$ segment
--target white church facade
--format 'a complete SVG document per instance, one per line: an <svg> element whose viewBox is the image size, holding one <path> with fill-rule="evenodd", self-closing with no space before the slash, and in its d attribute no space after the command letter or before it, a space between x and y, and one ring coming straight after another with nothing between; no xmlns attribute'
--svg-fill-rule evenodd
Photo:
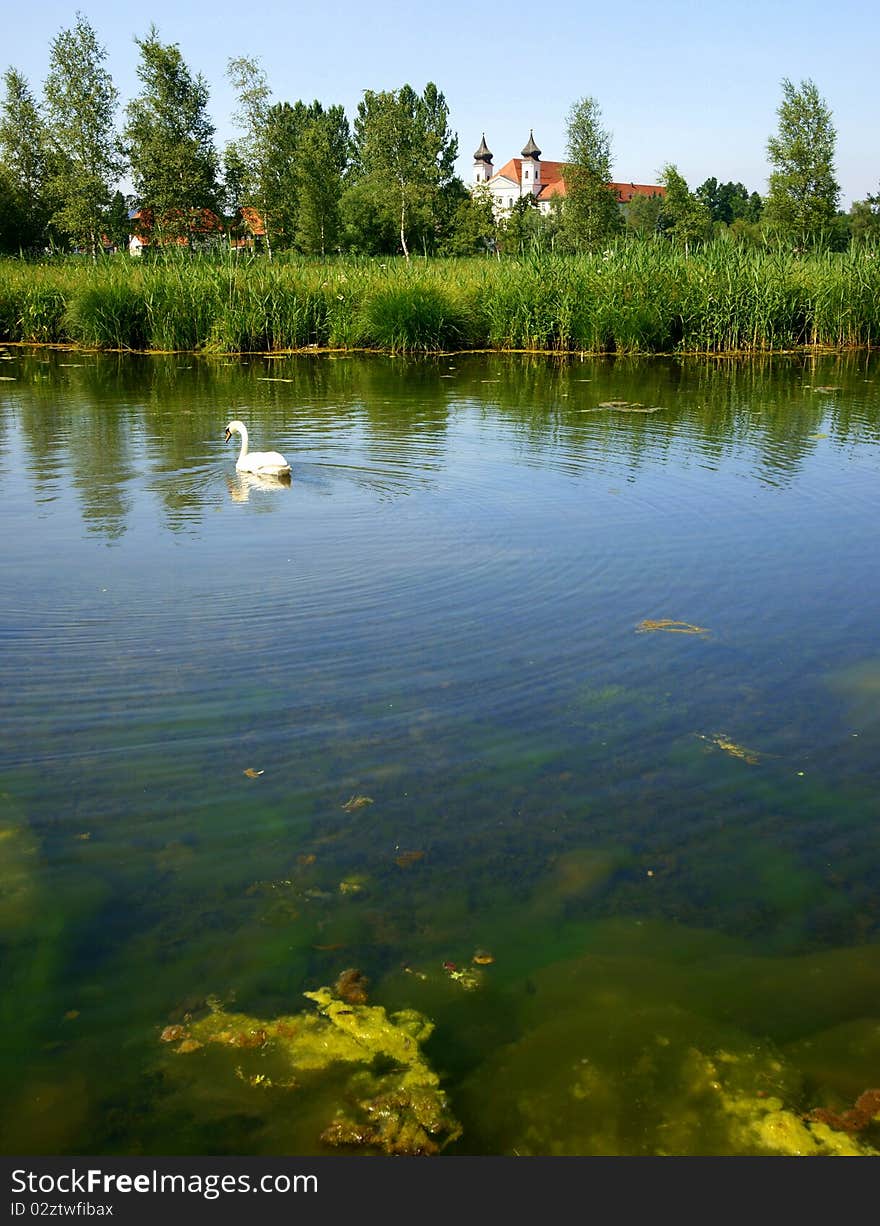
<svg viewBox="0 0 880 1226"><path fill-rule="evenodd" d="M523 196L532 195L535 199L539 210L547 215L551 210L553 200L565 197L564 162L541 160L541 153L531 132L520 157L513 157L495 172L492 155L488 147L484 133L480 145L474 155L474 172L471 190L481 187L490 194L496 216L509 212L515 202ZM664 186L629 183L609 183L609 188L615 193L619 207L625 209L635 196L664 197L666 192Z"/></svg>

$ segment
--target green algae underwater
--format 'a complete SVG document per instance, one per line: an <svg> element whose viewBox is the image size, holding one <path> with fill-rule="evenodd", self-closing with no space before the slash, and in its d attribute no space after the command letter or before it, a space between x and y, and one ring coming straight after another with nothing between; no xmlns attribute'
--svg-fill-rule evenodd
<svg viewBox="0 0 880 1226"><path fill-rule="evenodd" d="M8 348L0 354L0 450L8 575L0 599L3 698L0 762L0 920L4 1096L0 1122L4 1153L205 1154L876 1154L880 1144L880 860L875 792L880 734L875 530L880 449L880 367L863 354L699 363L444 357L433 360L128 358ZM261 486L238 475L221 435L229 417L246 418L256 447L278 448L294 466L289 487Z"/></svg>

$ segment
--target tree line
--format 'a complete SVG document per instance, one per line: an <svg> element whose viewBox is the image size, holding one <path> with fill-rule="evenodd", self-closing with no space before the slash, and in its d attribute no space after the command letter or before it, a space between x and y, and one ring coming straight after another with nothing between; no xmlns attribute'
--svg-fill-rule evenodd
<svg viewBox="0 0 880 1226"><path fill-rule="evenodd" d="M744 242L781 241L795 247L847 245L851 240L880 237L880 197L870 196L842 215L833 162L836 136L829 111L812 82L784 82L778 132L767 143L773 170L766 199L738 184L709 179L692 192L675 166L667 163L661 174L664 195L636 197L623 213L611 191L611 142L595 98L581 98L567 115L566 192L545 215L529 194L499 217L486 191L470 191L454 171L458 148L444 94L431 82L420 93L407 84L393 90L365 91L351 124L340 104L276 102L259 60L243 56L228 60L227 74L237 96L236 137L218 152L205 78L188 67L177 44L163 43L155 26L137 39L139 93L126 106L117 124L119 95L106 64L106 50L84 15L52 40L42 99L14 67L6 69L0 110L0 251L29 253L74 250L96 255L107 246L123 247L137 227L158 249L167 243L208 246L233 233L248 234L271 256L274 252L454 255L492 251L593 250L621 235L671 241L687 250L723 233ZM118 184L127 173L135 193L125 197Z"/></svg>

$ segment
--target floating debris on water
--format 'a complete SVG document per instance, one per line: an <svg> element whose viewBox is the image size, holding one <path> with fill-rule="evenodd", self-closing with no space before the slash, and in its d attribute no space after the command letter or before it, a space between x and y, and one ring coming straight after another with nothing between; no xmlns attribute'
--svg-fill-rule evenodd
<svg viewBox="0 0 880 1226"><path fill-rule="evenodd" d="M841 391L842 387L838 385L821 385L819 386L814 386L810 389L815 392L825 393Z"/></svg>
<svg viewBox="0 0 880 1226"><path fill-rule="evenodd" d="M473 962L478 965L488 965L494 963L494 956L489 952L483 949L479 949L474 952L472 959Z"/></svg>
<svg viewBox="0 0 880 1226"><path fill-rule="evenodd" d="M757 751L741 746L722 734L717 734L710 736L697 733L698 737L713 744L723 751L752 765L758 764L762 755Z"/></svg>
<svg viewBox="0 0 880 1226"><path fill-rule="evenodd" d="M371 798L364 795L353 794L348 801L344 803L341 807L344 811L352 812L367 805L371 805L375 802Z"/></svg>
<svg viewBox="0 0 880 1226"><path fill-rule="evenodd" d="M257 770L250 767L243 770L243 774L249 778L257 778L264 774L264 770Z"/></svg>
<svg viewBox="0 0 880 1226"><path fill-rule="evenodd" d="M666 631L667 632L698 635L710 633L709 629L685 622L671 619L645 619L636 626L636 632Z"/></svg>
<svg viewBox="0 0 880 1226"><path fill-rule="evenodd" d="M663 411L663 406L647 406L639 402L631 402L620 400L611 400L598 403L597 408L601 410L612 410L620 412L628 412L651 413Z"/></svg>
<svg viewBox="0 0 880 1226"><path fill-rule="evenodd" d="M340 893L345 894L356 894L363 891L365 884L365 878L357 876L342 880L338 888Z"/></svg>
<svg viewBox="0 0 880 1226"><path fill-rule="evenodd" d="M297 864L303 867L307 867L313 865L316 861L316 855L313 853L305 853L297 856Z"/></svg>
<svg viewBox="0 0 880 1226"><path fill-rule="evenodd" d="M395 863L402 868L407 868L413 864L423 859L425 855L425 851L420 850L405 852L395 858Z"/></svg>
<svg viewBox="0 0 880 1226"><path fill-rule="evenodd" d="M174 1042L186 1038L186 1030L184 1026L177 1024L166 1026L161 1033L160 1038L161 1042Z"/></svg>

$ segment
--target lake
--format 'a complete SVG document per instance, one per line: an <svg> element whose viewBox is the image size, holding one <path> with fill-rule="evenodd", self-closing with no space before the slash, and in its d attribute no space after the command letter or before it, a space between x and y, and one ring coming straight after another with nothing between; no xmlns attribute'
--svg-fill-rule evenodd
<svg viewBox="0 0 880 1226"><path fill-rule="evenodd" d="M141 357L0 348L0 443L4 579L0 593L0 935L3 959L3 1153L296 1154L438 1150L445 1154L704 1154L876 1152L880 1139L869 1092L880 1084L880 850L877 793L880 740L880 565L880 360L864 354L704 360L459 356ZM230 418L246 421L254 449L279 449L293 466L290 483L264 483L236 472L237 444L222 441Z"/></svg>

